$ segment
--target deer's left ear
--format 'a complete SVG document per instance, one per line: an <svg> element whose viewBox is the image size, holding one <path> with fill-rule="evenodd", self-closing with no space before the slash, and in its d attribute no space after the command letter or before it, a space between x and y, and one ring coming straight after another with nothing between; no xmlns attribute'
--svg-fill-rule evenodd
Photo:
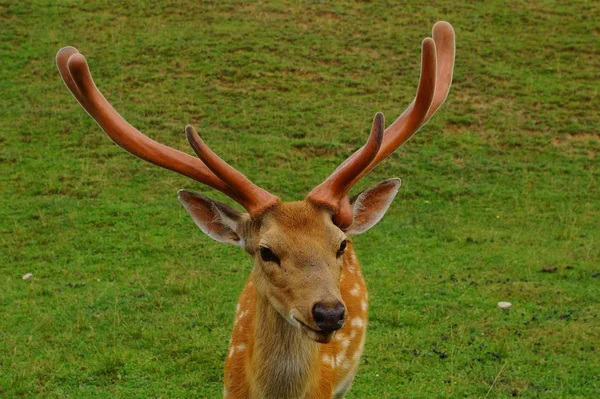
<svg viewBox="0 0 600 399"><path fill-rule="evenodd" d="M381 220L396 195L401 184L400 178L393 178L379 183L365 190L350 199L353 211L353 222L345 231L346 234L359 234L368 230Z"/></svg>

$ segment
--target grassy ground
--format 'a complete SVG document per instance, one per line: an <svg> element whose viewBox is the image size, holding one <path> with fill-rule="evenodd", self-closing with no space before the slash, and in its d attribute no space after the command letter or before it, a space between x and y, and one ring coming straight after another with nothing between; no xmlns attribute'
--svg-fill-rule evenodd
<svg viewBox="0 0 600 399"><path fill-rule="evenodd" d="M189 152L182 130L186 123L194 123L211 146L256 182L287 200L300 199L364 140L375 112L381 110L392 121L410 102L417 85L420 41L438 19L453 22L458 37L455 82L448 101L425 129L363 181L362 187L391 176L403 177L404 187L382 223L356 241L371 295L371 321L362 367L348 398L518 397L591 398L600 392L600 250L599 126L600 8L597 2L492 1L469 5L449 1L400 5L393 2L332 2L246 3L185 1L161 2L7 1L0 1L0 180L0 397L147 398L219 397L223 364L236 299L252 264L240 250L215 243L198 230L176 200L176 189L191 188L222 199L212 190L131 157L109 141L63 86L53 62L59 47L73 45L87 56L99 87L128 120L153 138ZM495 304L506 299L514 305L503 312Z"/></svg>

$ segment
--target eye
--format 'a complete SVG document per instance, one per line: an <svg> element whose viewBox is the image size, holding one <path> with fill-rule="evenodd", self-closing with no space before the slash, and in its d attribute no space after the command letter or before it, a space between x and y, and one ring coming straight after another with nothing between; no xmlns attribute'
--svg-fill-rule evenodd
<svg viewBox="0 0 600 399"><path fill-rule="evenodd" d="M273 262L279 264L279 259L269 248L265 247L260 247L259 251L261 257L264 262Z"/></svg>
<svg viewBox="0 0 600 399"><path fill-rule="evenodd" d="M344 254L347 244L347 240L343 240L341 243L338 251L337 254L338 257Z"/></svg>

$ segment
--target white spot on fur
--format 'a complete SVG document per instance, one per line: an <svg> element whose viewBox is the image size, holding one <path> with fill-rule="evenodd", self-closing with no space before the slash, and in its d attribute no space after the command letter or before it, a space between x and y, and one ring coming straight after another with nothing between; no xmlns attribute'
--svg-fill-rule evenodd
<svg viewBox="0 0 600 399"><path fill-rule="evenodd" d="M336 364L340 364L344 361L345 357L345 351L342 351L336 355L335 360Z"/></svg>
<svg viewBox="0 0 600 399"><path fill-rule="evenodd" d="M341 346L344 350L347 349L350 344L350 340L348 339L343 341L342 340Z"/></svg>
<svg viewBox="0 0 600 399"><path fill-rule="evenodd" d="M335 358L326 354L325 353L322 357L322 362L330 366L332 369L335 368Z"/></svg>
<svg viewBox="0 0 600 399"><path fill-rule="evenodd" d="M365 339L365 335L363 335L361 339L360 343L358 347L354 353L353 358L355 361L359 361L358 360L362 354L364 347Z"/></svg>
<svg viewBox="0 0 600 399"><path fill-rule="evenodd" d="M233 346L231 346L229 351L228 358L230 358L234 355L235 351L235 347Z"/></svg>
<svg viewBox="0 0 600 399"><path fill-rule="evenodd" d="M360 286L357 282L350 291L350 293L351 295L356 297L359 296L360 292Z"/></svg>
<svg viewBox="0 0 600 399"><path fill-rule="evenodd" d="M237 321L239 321L243 318L249 313L247 312L249 311L245 310L240 313L238 318Z"/></svg>
<svg viewBox="0 0 600 399"><path fill-rule="evenodd" d="M367 309L367 302L364 300L362 300L361 303L361 308L364 313Z"/></svg>
<svg viewBox="0 0 600 399"><path fill-rule="evenodd" d="M352 364L349 360L340 366L344 369L348 369L346 368L353 367L345 376L343 380L339 383L337 385L334 392L334 397L341 397L341 395L345 394L349 388L353 380L357 370L356 363Z"/></svg>
<svg viewBox="0 0 600 399"><path fill-rule="evenodd" d="M363 328L364 326L364 320L359 317L355 317L357 318L352 319L351 324L354 327L359 328Z"/></svg>
<svg viewBox="0 0 600 399"><path fill-rule="evenodd" d="M335 368L335 357L331 356L327 355L329 354L324 354L322 357L322 362L328 365L333 369Z"/></svg>
<svg viewBox="0 0 600 399"><path fill-rule="evenodd" d="M348 266L347 269L348 272L352 274L354 274L356 270L354 266Z"/></svg>
<svg viewBox="0 0 600 399"><path fill-rule="evenodd" d="M247 347L248 346L244 343L237 345L236 349L238 352L241 351L245 350Z"/></svg>
<svg viewBox="0 0 600 399"><path fill-rule="evenodd" d="M240 309L241 307L239 303L236 306L236 311L234 319L234 327L236 326L240 318Z"/></svg>

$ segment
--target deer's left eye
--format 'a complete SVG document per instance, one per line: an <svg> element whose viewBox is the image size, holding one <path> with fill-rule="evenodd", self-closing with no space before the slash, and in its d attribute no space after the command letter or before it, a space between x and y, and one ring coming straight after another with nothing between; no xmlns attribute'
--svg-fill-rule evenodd
<svg viewBox="0 0 600 399"><path fill-rule="evenodd" d="M265 247L260 247L259 252L260 250L260 255L263 261L266 262L273 262L279 264L279 259L269 248Z"/></svg>
<svg viewBox="0 0 600 399"><path fill-rule="evenodd" d="M344 253L346 249L347 244L347 240L343 240L341 243L338 251L337 254L338 257L344 254Z"/></svg>

